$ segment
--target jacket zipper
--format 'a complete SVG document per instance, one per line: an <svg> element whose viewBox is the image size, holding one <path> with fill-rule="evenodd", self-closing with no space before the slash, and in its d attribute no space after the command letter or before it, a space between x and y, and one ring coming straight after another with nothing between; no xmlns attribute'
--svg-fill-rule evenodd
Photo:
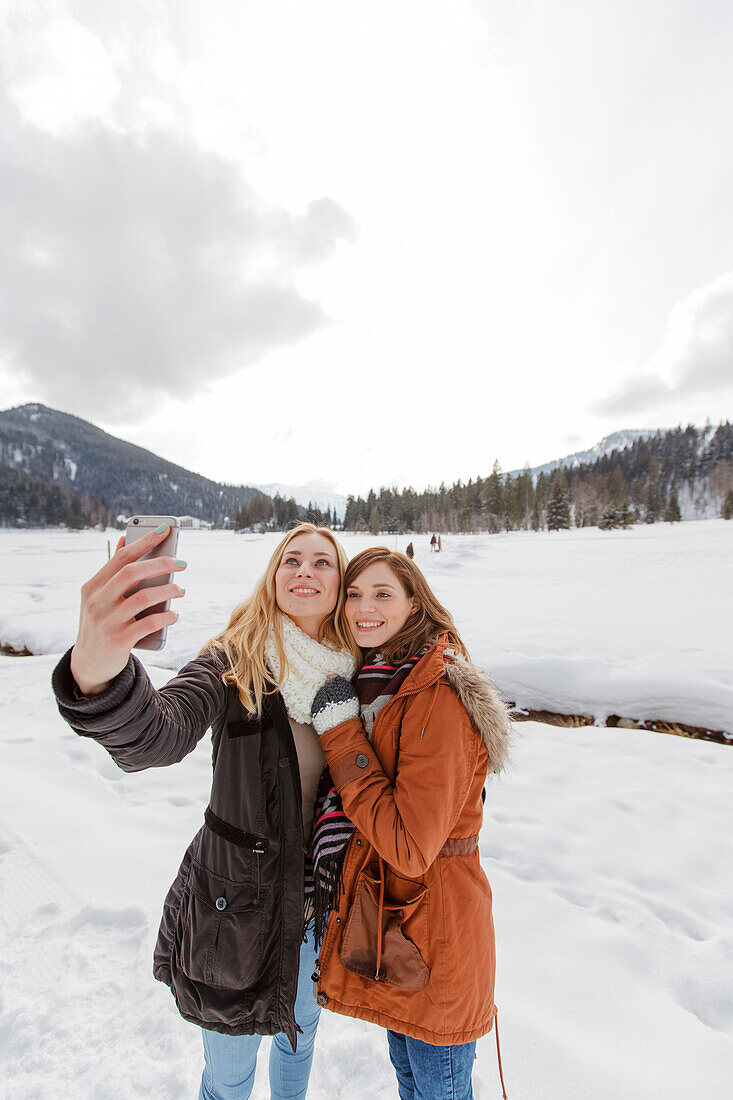
<svg viewBox="0 0 733 1100"><path fill-rule="evenodd" d="M302 794L299 765L292 731L283 702L281 709L281 727L277 726L278 716L272 715L274 727L279 739L283 744L289 765L288 769L294 789L297 816L302 836ZM282 962L285 933L284 920L281 924L281 967L277 989L281 988L283 976L282 971ZM284 805L283 792L284 794L283 771L278 762L278 784L281 806ZM280 897L284 898L285 878L284 859L280 857ZM296 1034L302 1034L302 1030L295 1019L295 999L290 1007ZM296 960L296 998L300 961L300 950ZM302 880L301 875L301 909L304 903Z"/></svg>

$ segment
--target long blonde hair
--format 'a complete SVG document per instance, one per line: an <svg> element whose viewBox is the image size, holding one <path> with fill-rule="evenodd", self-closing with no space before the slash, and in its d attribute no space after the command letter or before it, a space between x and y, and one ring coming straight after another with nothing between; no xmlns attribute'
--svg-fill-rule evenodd
<svg viewBox="0 0 733 1100"><path fill-rule="evenodd" d="M418 604L417 610L410 615L402 628L396 635L378 647L384 661L391 665L398 664L419 654L426 643L432 643L441 635L447 635L449 644L463 657L468 658L468 652L460 636L450 613L438 600L417 565L405 554L378 546L366 549L355 556L348 564L344 582L344 593L353 584L364 570L375 563L382 562L390 568L409 597L414 597Z"/></svg>
<svg viewBox="0 0 733 1100"><path fill-rule="evenodd" d="M277 690L287 671L287 660L284 650L281 621L277 606L275 576L286 548L295 537L302 534L322 535L332 543L336 554L340 579L339 595L334 609L324 619L319 631L318 641L340 649L347 649L357 658L360 651L350 632L344 614L345 594L344 579L348 561L345 552L330 529L309 523L301 523L286 534L274 550L265 572L256 583L251 594L234 608L227 627L204 646L201 652L210 652L221 658L225 668L222 678L225 683L236 685L244 708L251 713L261 713L264 696ZM278 684L273 682L273 674L266 661L265 644L272 629L281 670Z"/></svg>

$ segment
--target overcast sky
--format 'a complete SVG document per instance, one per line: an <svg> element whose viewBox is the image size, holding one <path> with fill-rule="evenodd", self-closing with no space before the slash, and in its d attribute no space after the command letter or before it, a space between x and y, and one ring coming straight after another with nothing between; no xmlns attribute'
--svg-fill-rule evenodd
<svg viewBox="0 0 733 1100"><path fill-rule="evenodd" d="M387 484L422 486L489 473L496 456L507 470L585 448L613 430L731 418L733 408L733 6L723 0L495 0L368 0L127 0L123 3L3 0L0 24L0 407L42 400L213 478L242 483L333 481L342 492Z"/></svg>

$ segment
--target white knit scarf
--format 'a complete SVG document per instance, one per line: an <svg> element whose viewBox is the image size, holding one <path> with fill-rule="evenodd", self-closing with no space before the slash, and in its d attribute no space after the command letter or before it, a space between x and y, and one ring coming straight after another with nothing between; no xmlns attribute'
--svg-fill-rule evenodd
<svg viewBox="0 0 733 1100"><path fill-rule="evenodd" d="M285 704L288 715L299 723L311 724L311 706L314 696L329 675L338 674L350 680L354 676L355 666L354 656L346 649L338 650L316 641L300 630L288 616L280 613L279 618L282 629L283 642L287 665L287 671L279 690ZM281 671L275 642L274 629L271 629L265 648L265 656L277 681Z"/></svg>

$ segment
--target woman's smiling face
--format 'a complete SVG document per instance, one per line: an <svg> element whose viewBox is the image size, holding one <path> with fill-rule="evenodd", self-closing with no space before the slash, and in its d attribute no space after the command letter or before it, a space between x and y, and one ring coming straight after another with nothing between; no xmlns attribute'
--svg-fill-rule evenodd
<svg viewBox="0 0 733 1100"><path fill-rule="evenodd" d="M402 629L409 618L418 608L418 601L407 594L398 577L385 562L376 562L363 570L347 589L345 613L352 633L359 646L372 649L389 642Z"/></svg>
<svg viewBox="0 0 733 1100"><path fill-rule="evenodd" d="M324 536L311 533L305 533L294 537L284 550L275 577L276 599L278 608L296 623L300 629L315 638L324 619L336 606L340 587L340 575L336 551L330 540Z"/></svg>

